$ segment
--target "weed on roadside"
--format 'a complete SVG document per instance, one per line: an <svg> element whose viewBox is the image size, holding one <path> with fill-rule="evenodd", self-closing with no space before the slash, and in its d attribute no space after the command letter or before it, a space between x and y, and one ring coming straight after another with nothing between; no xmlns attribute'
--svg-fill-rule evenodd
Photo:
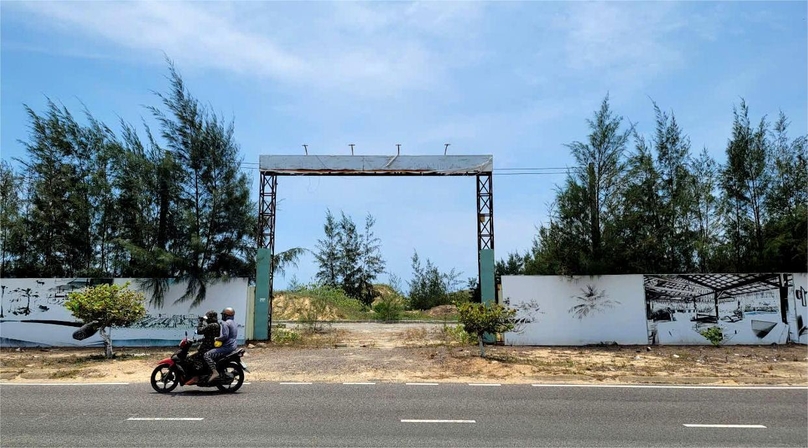
<svg viewBox="0 0 808 448"><path fill-rule="evenodd" d="M62 369L52 372L49 376L50 379L71 378L77 377L82 371L82 369Z"/></svg>

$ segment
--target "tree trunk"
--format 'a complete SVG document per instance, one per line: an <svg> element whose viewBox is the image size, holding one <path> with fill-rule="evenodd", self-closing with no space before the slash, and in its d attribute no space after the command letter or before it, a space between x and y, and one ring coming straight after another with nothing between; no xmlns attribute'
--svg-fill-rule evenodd
<svg viewBox="0 0 808 448"><path fill-rule="evenodd" d="M100 327L100 334L104 343L105 351L105 358L110 359L114 357L113 349L112 345L111 336L111 327L109 327L109 333L105 332L105 327Z"/></svg>
<svg viewBox="0 0 808 448"><path fill-rule="evenodd" d="M481 335L478 335L478 340L480 351L481 357L484 358L485 358L484 344L483 338L484 339L483 335L479 334Z"/></svg>

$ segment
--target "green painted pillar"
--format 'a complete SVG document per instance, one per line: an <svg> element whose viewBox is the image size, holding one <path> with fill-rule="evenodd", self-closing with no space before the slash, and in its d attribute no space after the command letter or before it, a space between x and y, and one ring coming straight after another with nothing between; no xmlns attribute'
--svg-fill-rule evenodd
<svg viewBox="0 0 808 448"><path fill-rule="evenodd" d="M256 263L256 283L254 309L254 340L269 340L269 335L270 291L270 267L271 253L270 249L264 248L259 248L257 252Z"/></svg>
<svg viewBox="0 0 808 448"><path fill-rule="evenodd" d="M495 271L495 258L493 249L481 249L479 253L480 265L480 277L481 299L482 303L491 304L496 302Z"/></svg>

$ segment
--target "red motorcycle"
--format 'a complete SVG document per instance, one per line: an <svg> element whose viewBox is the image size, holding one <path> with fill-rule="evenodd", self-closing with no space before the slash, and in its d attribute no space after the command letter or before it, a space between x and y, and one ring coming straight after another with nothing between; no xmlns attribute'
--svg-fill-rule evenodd
<svg viewBox="0 0 808 448"><path fill-rule="evenodd" d="M245 377L245 372L249 372L245 363L241 361L246 351L242 348L238 349L219 359L215 365L221 376L210 383L206 381L210 372L198 370L188 356L189 349L199 340L188 339L187 334L180 343L178 351L168 358L161 360L151 374L151 386L159 393L167 393L172 391L179 385L195 385L199 387L216 387L219 391L232 393L237 391L243 384Z"/></svg>

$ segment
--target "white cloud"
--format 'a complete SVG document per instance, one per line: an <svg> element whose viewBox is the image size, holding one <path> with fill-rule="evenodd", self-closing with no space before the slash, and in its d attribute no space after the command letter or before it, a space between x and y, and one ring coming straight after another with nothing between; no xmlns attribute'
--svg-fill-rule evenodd
<svg viewBox="0 0 808 448"><path fill-rule="evenodd" d="M589 77L595 76L626 84L646 81L653 76L679 68L685 59L672 34L682 29L686 23L679 11L679 5L672 2L634 3L601 2L597 3L573 3L566 12L553 21L552 27L565 35L563 42L563 58L567 66L579 74Z"/></svg>
<svg viewBox="0 0 808 448"><path fill-rule="evenodd" d="M110 54L134 50L133 57L148 55L152 61L156 52L165 52L182 66L209 68L242 74L257 75L303 88L336 89L359 95L382 97L399 94L403 91L428 89L440 84L455 62L463 59L441 48L442 39L460 39L459 30L480 15L476 4L445 3L380 5L340 2L322 4L305 14L287 13L281 4L269 3L253 4L170 2L23 2L10 4L17 10L32 15L37 26L54 27L65 33L82 33L100 45L111 45Z"/></svg>

